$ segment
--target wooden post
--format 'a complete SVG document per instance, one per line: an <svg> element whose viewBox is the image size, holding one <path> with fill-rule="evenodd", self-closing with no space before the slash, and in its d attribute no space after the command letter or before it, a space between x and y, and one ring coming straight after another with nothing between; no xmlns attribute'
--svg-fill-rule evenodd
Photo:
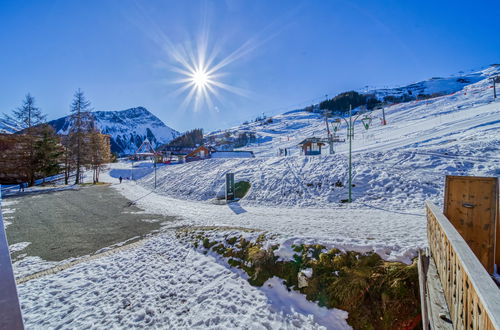
<svg viewBox="0 0 500 330"><path fill-rule="evenodd" d="M495 256L496 248L495 244L497 233L498 183L498 178L487 177L446 176L444 207L444 214L450 221L467 243L483 265L490 274L494 273Z"/></svg>

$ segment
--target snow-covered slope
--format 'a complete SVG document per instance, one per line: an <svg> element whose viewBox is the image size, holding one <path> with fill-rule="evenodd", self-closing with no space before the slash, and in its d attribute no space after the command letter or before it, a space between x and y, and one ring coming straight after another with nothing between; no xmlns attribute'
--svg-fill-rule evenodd
<svg viewBox="0 0 500 330"><path fill-rule="evenodd" d="M387 125L381 125L381 110L371 113L374 119L371 127L366 131L360 122L356 123L353 145L354 179L353 197L356 203L379 207L403 210L413 209L422 210L424 199L433 199L438 202L442 199L443 182L446 174L461 175L500 176L500 98L494 101L490 81L486 78L453 94L422 101L414 101L390 106L385 109ZM159 190L168 195L188 199L207 200L215 197L224 185L224 174L229 171L234 172L237 179L249 180L253 184L243 203L259 205L334 207L343 199L347 199L347 143L335 144L335 155L329 155L326 147L322 156L301 156L297 144L306 137L316 136L326 138L325 122L318 114L301 111L295 111L272 117L272 123L250 123L229 130L236 132L254 132L258 141L244 148L254 151L257 157L253 159L209 160L165 167L158 171ZM277 153L280 148L289 148L292 156L278 158ZM152 188L153 176L145 176L139 183ZM346 127L343 121L338 133L343 139L346 135ZM342 187L335 185L338 180L342 183Z"/></svg>
<svg viewBox="0 0 500 330"><path fill-rule="evenodd" d="M98 127L102 133L111 135L111 150L121 155L133 154L146 138L156 147L168 142L179 135L179 132L167 126L158 118L146 109L142 107L138 107L120 111L96 111L92 113L94 116ZM59 134L67 134L70 127L70 117L66 116L49 122Z"/></svg>
<svg viewBox="0 0 500 330"><path fill-rule="evenodd" d="M15 132L20 130L20 127L15 123L6 118L0 118L0 133L3 134L10 134L15 133Z"/></svg>
<svg viewBox="0 0 500 330"><path fill-rule="evenodd" d="M498 66L491 66L488 68L478 71L465 74L461 74L450 77L442 78L444 77L435 77L422 81L410 84L406 86L391 88L374 89L364 93L375 94L377 98L382 99L386 96L392 96L401 97L405 95L416 97L420 95L449 94L462 90L466 86L481 81L497 71L498 74Z"/></svg>

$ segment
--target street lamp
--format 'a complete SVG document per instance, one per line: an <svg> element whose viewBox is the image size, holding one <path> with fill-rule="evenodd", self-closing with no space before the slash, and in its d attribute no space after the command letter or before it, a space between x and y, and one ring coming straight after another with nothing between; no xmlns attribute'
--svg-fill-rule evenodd
<svg viewBox="0 0 500 330"><path fill-rule="evenodd" d="M340 117L346 122L347 128L347 135L349 142L349 163L348 167L349 175L348 203L352 203L352 141L354 137L354 125L357 119L358 120L360 116L364 115L364 117L360 120L362 123L365 129L368 129L373 119L366 113L359 113L353 120L352 113L352 107L350 104L349 111L349 120L343 117Z"/></svg>

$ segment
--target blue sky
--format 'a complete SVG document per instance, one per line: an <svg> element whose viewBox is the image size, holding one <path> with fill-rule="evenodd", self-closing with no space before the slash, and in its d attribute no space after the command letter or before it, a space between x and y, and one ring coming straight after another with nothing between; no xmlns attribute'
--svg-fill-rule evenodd
<svg viewBox="0 0 500 330"><path fill-rule="evenodd" d="M437 76L444 76L500 62L500 27L498 23L500 1L268 1L261 0L245 1L130 1L126 0L52 1L0 1L0 112L9 112L19 104L28 91L51 120L67 114L74 90L81 87L96 110L119 110L143 105L170 126L181 131L197 127L210 130L232 126L262 114L271 115L307 105L346 90L400 85ZM196 49L201 36L205 36L209 49L215 49L214 64L228 58L235 59L220 69L221 76L217 80L238 89L236 93L218 88L212 104L186 104L187 91L175 93L183 85L175 82L183 77L174 68L180 66L171 55L174 49Z"/></svg>

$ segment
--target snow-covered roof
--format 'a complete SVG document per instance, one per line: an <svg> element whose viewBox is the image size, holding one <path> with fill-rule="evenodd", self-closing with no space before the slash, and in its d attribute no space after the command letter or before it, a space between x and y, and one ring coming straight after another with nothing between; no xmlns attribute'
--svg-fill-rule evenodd
<svg viewBox="0 0 500 330"><path fill-rule="evenodd" d="M253 158L255 157L252 151L217 151L212 153L212 158Z"/></svg>

